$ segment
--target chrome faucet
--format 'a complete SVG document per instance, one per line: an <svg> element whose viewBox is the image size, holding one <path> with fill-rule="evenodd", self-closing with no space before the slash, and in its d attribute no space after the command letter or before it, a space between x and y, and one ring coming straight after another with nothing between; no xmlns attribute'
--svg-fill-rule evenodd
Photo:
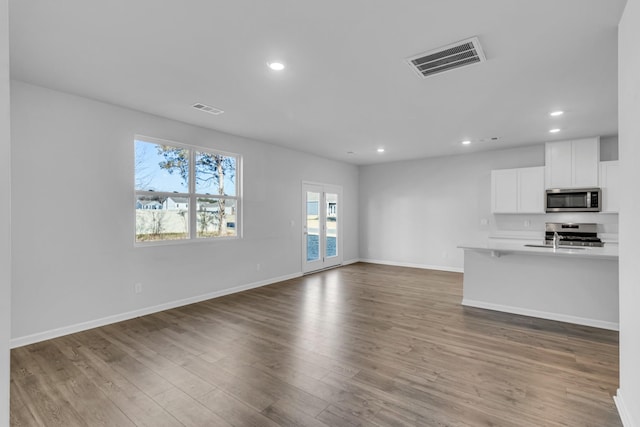
<svg viewBox="0 0 640 427"><path fill-rule="evenodd" d="M553 239L552 244L553 242L553 248L556 249L558 248L560 240L560 237L558 233L556 232L554 232Z"/></svg>

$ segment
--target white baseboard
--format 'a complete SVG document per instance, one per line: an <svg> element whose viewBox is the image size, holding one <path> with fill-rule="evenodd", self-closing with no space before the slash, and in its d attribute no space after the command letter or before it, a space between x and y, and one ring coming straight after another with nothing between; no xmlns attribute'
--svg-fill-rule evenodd
<svg viewBox="0 0 640 427"><path fill-rule="evenodd" d="M264 286L300 277L303 276L301 272L273 278L221 290L197 296L170 302L102 318L67 326L16 338L11 339L10 344L11 349L74 333L83 331L150 314L207 300Z"/></svg>
<svg viewBox="0 0 640 427"><path fill-rule="evenodd" d="M434 270L453 272L463 273L463 268L446 266L440 266L423 264L409 263L379 260L369 259L361 259L358 261L369 263L396 266L414 268Z"/></svg>
<svg viewBox="0 0 640 427"><path fill-rule="evenodd" d="M344 266L360 262L362 261L358 258L355 259L347 260L342 262L342 266Z"/></svg>
<svg viewBox="0 0 640 427"><path fill-rule="evenodd" d="M624 427L640 427L640 425L634 423L628 410L623 397L622 390L618 388L616 396L613 397L615 403L622 422Z"/></svg>
<svg viewBox="0 0 640 427"><path fill-rule="evenodd" d="M575 324L600 328L610 330L619 331L619 323L579 317L574 316L535 310L517 307L497 304L463 298L462 305L472 307L486 309L503 312L545 319L558 321Z"/></svg>

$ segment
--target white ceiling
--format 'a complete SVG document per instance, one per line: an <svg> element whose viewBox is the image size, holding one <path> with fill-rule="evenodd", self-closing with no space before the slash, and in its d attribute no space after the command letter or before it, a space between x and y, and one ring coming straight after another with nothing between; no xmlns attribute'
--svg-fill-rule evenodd
<svg viewBox="0 0 640 427"><path fill-rule="evenodd" d="M76 0L10 0L10 30L12 78L303 151L356 164L366 164L516 146L584 136L617 135L617 25L626 0L326 0L313 2L302 0L120 0L98 1ZM405 58L477 35L488 61L422 80L405 62ZM226 110L216 117L191 108L196 101ZM268 69L265 63L276 58L285 61L287 68L279 74ZM559 108L567 113L560 118L549 118L548 113ZM470 138L474 143L463 148L459 141ZM556 126L563 130L553 136L547 131ZM496 135L498 142L477 142ZM376 148L385 147L386 153L378 154Z"/></svg>

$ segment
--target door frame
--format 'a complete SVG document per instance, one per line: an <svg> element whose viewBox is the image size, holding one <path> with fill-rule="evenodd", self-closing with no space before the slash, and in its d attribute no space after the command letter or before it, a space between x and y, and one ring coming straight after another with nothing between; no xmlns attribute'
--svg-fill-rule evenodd
<svg viewBox="0 0 640 427"><path fill-rule="evenodd" d="M306 274L342 265L343 261L343 198L343 188L339 185L322 183L307 181L302 181L301 190L302 221L301 222L301 269L303 274ZM320 250L322 255L319 261L307 262L307 240L306 236L307 218L307 190L313 191L318 189L321 194L319 206L320 230ZM326 239L326 193L336 194L338 198L336 215L337 221L336 256L327 258L325 245Z"/></svg>

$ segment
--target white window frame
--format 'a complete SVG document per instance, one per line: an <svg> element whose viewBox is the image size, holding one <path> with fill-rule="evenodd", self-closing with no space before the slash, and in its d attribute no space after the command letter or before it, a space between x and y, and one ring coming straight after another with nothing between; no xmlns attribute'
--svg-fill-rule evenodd
<svg viewBox="0 0 640 427"><path fill-rule="evenodd" d="M140 190L136 189L135 178L135 164L134 167L134 214L136 209L136 203L139 196L179 197L188 198L188 237L181 239L175 239L144 241L137 241L136 234L136 216L134 216L133 232L134 246L142 247L162 245L170 245L201 242L215 242L241 239L243 227L242 202L242 158L240 154L168 140L136 134L133 141L133 158L135 163L135 142L139 141L185 149L189 150L189 158L188 193L169 192ZM195 165L196 152L200 152L236 158L235 181L235 196L195 193L196 186L195 177L196 170ZM236 236L197 237L197 208L197 198L207 198L236 200L235 228Z"/></svg>

